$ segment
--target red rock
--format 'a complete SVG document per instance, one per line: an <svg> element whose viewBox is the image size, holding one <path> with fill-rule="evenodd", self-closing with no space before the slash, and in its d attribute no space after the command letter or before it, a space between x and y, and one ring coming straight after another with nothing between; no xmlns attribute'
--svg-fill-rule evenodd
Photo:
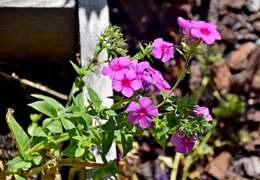
<svg viewBox="0 0 260 180"><path fill-rule="evenodd" d="M245 0L229 0L228 5L228 6L236 9L240 9L245 3Z"/></svg>
<svg viewBox="0 0 260 180"><path fill-rule="evenodd" d="M252 87L257 90L260 90L260 67L259 67L256 72L254 76L253 77L252 83Z"/></svg>
<svg viewBox="0 0 260 180"><path fill-rule="evenodd" d="M219 28L219 30L223 40L230 42L232 42L236 39L235 35L232 30L228 28L224 25L220 25Z"/></svg>
<svg viewBox="0 0 260 180"><path fill-rule="evenodd" d="M230 87L230 79L231 75L229 67L225 64L221 64L217 67L216 68L214 79L214 81L217 87L221 92L223 94L227 93Z"/></svg>
<svg viewBox="0 0 260 180"><path fill-rule="evenodd" d="M247 111L247 119L252 121L259 122L260 122L260 111L259 110L251 109Z"/></svg>
<svg viewBox="0 0 260 180"><path fill-rule="evenodd" d="M260 19L260 12L256 12L258 13L255 13L249 16L249 21L253 22L254 21Z"/></svg>
<svg viewBox="0 0 260 180"><path fill-rule="evenodd" d="M214 160L209 163L208 168L208 173L215 177L215 178L220 179L224 179L226 176L227 172L231 159L231 154L228 152L222 152L221 154L217 156Z"/></svg>
<svg viewBox="0 0 260 180"><path fill-rule="evenodd" d="M255 21L253 24L254 29L258 32L260 32L260 19L259 21Z"/></svg>
<svg viewBox="0 0 260 180"><path fill-rule="evenodd" d="M249 42L242 44L238 49L232 52L231 53L228 57L227 59L227 63L229 66L231 68L235 70L240 70L245 68L248 62L247 58L249 54L253 51L255 47L254 43L250 42Z"/></svg>

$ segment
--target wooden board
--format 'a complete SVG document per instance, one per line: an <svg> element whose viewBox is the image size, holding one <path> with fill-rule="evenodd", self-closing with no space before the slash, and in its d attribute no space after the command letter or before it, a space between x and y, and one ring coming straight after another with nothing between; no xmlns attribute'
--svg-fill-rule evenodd
<svg viewBox="0 0 260 180"><path fill-rule="evenodd" d="M40 8L44 7L49 8L65 8L63 7L71 8L75 7L75 0L0 0L0 7L27 7L31 8L36 7Z"/></svg>
<svg viewBox="0 0 260 180"><path fill-rule="evenodd" d="M76 17L74 8L0 8L0 61L9 60L45 59L48 58L66 59L75 58L75 47L76 25L75 21Z"/></svg>

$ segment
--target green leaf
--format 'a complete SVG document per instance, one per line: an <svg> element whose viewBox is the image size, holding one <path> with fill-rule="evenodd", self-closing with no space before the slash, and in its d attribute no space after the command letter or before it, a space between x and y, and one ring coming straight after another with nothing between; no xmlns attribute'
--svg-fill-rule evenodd
<svg viewBox="0 0 260 180"><path fill-rule="evenodd" d="M111 146L113 142L114 136L114 131L106 131L102 133L102 152L104 156L107 154L110 149Z"/></svg>
<svg viewBox="0 0 260 180"><path fill-rule="evenodd" d="M93 120L92 116L87 113L84 113L82 116L82 118L85 122L87 126L91 126L92 124L92 118Z"/></svg>
<svg viewBox="0 0 260 180"><path fill-rule="evenodd" d="M61 120L63 127L67 130L69 130L75 128L75 126L70 120L63 118L61 118Z"/></svg>
<svg viewBox="0 0 260 180"><path fill-rule="evenodd" d="M95 110L98 112L100 109L102 102L101 100L96 93L92 88L88 86L87 88L88 92L88 94L90 101L92 104Z"/></svg>
<svg viewBox="0 0 260 180"><path fill-rule="evenodd" d="M53 98L46 96L38 94L32 94L31 96L45 101L46 102L50 104L57 109L62 110L66 109L64 107L64 106Z"/></svg>
<svg viewBox="0 0 260 180"><path fill-rule="evenodd" d="M83 73L82 68L75 64L74 62L70 61L70 62L72 65L74 69L77 73L79 76L83 76L84 75L84 71Z"/></svg>
<svg viewBox="0 0 260 180"><path fill-rule="evenodd" d="M125 134L121 132L121 138L123 150L123 154L124 156L132 149L133 145L133 136L130 134Z"/></svg>
<svg viewBox="0 0 260 180"><path fill-rule="evenodd" d="M35 165L39 165L40 164L42 160L42 156L39 154L41 153L35 152L33 153L32 154L32 161L33 161Z"/></svg>
<svg viewBox="0 0 260 180"><path fill-rule="evenodd" d="M19 151L22 155L26 152L29 146L30 141L28 136L22 128L16 121L13 116L13 111L12 109L8 109L8 111L6 115L7 123L9 127L14 135L16 141L17 147Z"/></svg>
<svg viewBox="0 0 260 180"><path fill-rule="evenodd" d="M128 123L127 118L125 113L121 113L117 115L116 118L110 119L102 126L102 129L105 130L109 131L110 129L110 131L113 130L119 130L121 129Z"/></svg>
<svg viewBox="0 0 260 180"><path fill-rule="evenodd" d="M32 135L34 137L47 137L47 134L43 131L41 127L39 127L36 129L35 130Z"/></svg>
<svg viewBox="0 0 260 180"><path fill-rule="evenodd" d="M93 180L95 180L110 179L111 177L112 176L116 176L114 175L118 172L117 168L116 163L117 162L114 161L104 164L104 167L99 168L93 172L92 176Z"/></svg>
<svg viewBox="0 0 260 180"><path fill-rule="evenodd" d="M75 152L75 157L81 157L85 152L85 148L79 147L78 147Z"/></svg>
<svg viewBox="0 0 260 180"><path fill-rule="evenodd" d="M50 117L54 117L53 118L57 116L57 112L54 106L51 105L51 104L44 101L37 101L35 102L27 105L42 113Z"/></svg>
<svg viewBox="0 0 260 180"><path fill-rule="evenodd" d="M76 149L77 149L77 143L73 141L70 141L69 145L64 149L63 154L66 156L70 157L74 157Z"/></svg>
<svg viewBox="0 0 260 180"><path fill-rule="evenodd" d="M43 125L45 129L46 128L51 132L54 133L61 133L63 132L62 125L60 121L61 120L54 119L46 119L44 123ZM47 122L46 122L47 120L49 121ZM46 126L45 125L46 123Z"/></svg>
<svg viewBox="0 0 260 180"><path fill-rule="evenodd" d="M16 174L14 175L15 179L16 180L27 180L25 178Z"/></svg>
<svg viewBox="0 0 260 180"><path fill-rule="evenodd" d="M30 114L30 119L34 122L36 122L40 120L42 116L42 114Z"/></svg>
<svg viewBox="0 0 260 180"><path fill-rule="evenodd" d="M28 133L31 137L33 135L34 131L38 128L38 124L34 122L30 124L28 128Z"/></svg>
<svg viewBox="0 0 260 180"><path fill-rule="evenodd" d="M30 168L31 168L32 164L31 162L27 162L23 160L20 156L16 156L15 158L7 162L8 167L8 171L13 172L17 172L17 170L22 169L26 171L27 170Z"/></svg>

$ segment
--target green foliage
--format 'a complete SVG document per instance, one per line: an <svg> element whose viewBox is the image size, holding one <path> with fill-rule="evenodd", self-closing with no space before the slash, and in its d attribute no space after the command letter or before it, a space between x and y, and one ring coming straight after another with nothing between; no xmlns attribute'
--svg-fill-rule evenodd
<svg viewBox="0 0 260 180"><path fill-rule="evenodd" d="M110 25L101 35L99 38L99 41L96 48L96 54L98 54L103 50L107 50L107 51L109 58L118 56L119 55L125 56L127 53L128 52L126 48L125 49L126 45L125 40L121 31L119 27Z"/></svg>
<svg viewBox="0 0 260 180"><path fill-rule="evenodd" d="M19 124L17 123L12 114L13 114L13 110L12 109L8 109L7 116L6 114L7 123L10 129L14 135L14 137L16 141L17 147L19 151L23 156L29 147L29 143L30 141L28 136Z"/></svg>
<svg viewBox="0 0 260 180"><path fill-rule="evenodd" d="M216 117L221 118L227 118L233 116L237 114L240 114L244 112L245 110L245 102L241 101L237 95L233 94L228 94L222 99L219 95L215 93L215 97L216 95L220 101L220 102L219 106L212 109L212 111Z"/></svg>
<svg viewBox="0 0 260 180"><path fill-rule="evenodd" d="M139 46L140 50L134 57L133 55L133 59L137 59L142 60L147 58L152 61L151 52L152 52L151 43L147 44L146 43L144 47L140 42Z"/></svg>
<svg viewBox="0 0 260 180"><path fill-rule="evenodd" d="M101 100L96 93L92 88L88 86L87 88L88 92L89 99L92 104L95 111L98 112L100 111L101 105L102 104Z"/></svg>

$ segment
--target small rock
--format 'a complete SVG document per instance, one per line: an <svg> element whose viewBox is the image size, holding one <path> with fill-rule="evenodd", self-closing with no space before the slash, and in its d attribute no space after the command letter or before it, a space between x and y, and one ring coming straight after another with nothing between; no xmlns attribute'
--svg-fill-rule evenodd
<svg viewBox="0 0 260 180"><path fill-rule="evenodd" d="M214 81L217 87L221 92L223 94L227 93L230 87L230 81L231 73L229 67L225 64L223 64L225 63L221 64L217 67L216 68L214 79Z"/></svg>
<svg viewBox="0 0 260 180"><path fill-rule="evenodd" d="M255 47L254 43L250 42L249 42L242 44L238 49L232 52L229 56L227 60L227 65L228 63L229 67L235 70L240 70L245 68L248 62L247 59L248 55L253 51Z"/></svg>
<svg viewBox="0 0 260 180"><path fill-rule="evenodd" d="M252 87L257 90L260 90L260 68L258 68L253 78L252 83Z"/></svg>
<svg viewBox="0 0 260 180"><path fill-rule="evenodd" d="M253 14L248 17L250 18L248 18L250 22L252 22L256 20L259 20L260 18L260 11L258 12Z"/></svg>
<svg viewBox="0 0 260 180"><path fill-rule="evenodd" d="M228 3L229 7L237 9L239 9L245 4L245 0L229 0L229 5Z"/></svg>
<svg viewBox="0 0 260 180"><path fill-rule="evenodd" d="M228 42L232 42L236 39L235 35L232 30L223 25L220 25L219 28L219 30L223 40Z"/></svg>
<svg viewBox="0 0 260 180"><path fill-rule="evenodd" d="M233 28L234 24L236 24L238 21L237 15L231 12L228 13L228 14L224 16L223 20L221 21L221 25L222 24L231 28Z"/></svg>
<svg viewBox="0 0 260 180"><path fill-rule="evenodd" d="M246 8L251 12L256 12L260 10L260 1L258 0L247 0L245 4Z"/></svg>
<svg viewBox="0 0 260 180"><path fill-rule="evenodd" d="M260 111L255 109L251 109L247 111L247 119L252 121L259 122L260 122Z"/></svg>
<svg viewBox="0 0 260 180"><path fill-rule="evenodd" d="M260 159L258 157L254 156L253 156L249 158L243 158L243 167L247 175L251 177L256 177L254 178L260 177Z"/></svg>
<svg viewBox="0 0 260 180"><path fill-rule="evenodd" d="M254 29L258 32L260 32L260 21L255 21L253 24Z"/></svg>
<svg viewBox="0 0 260 180"><path fill-rule="evenodd" d="M208 169L208 173L215 177L215 178L220 179L224 179L227 173L228 168L231 160L231 154L228 152L222 152L221 154L217 156L214 160L209 163Z"/></svg>

